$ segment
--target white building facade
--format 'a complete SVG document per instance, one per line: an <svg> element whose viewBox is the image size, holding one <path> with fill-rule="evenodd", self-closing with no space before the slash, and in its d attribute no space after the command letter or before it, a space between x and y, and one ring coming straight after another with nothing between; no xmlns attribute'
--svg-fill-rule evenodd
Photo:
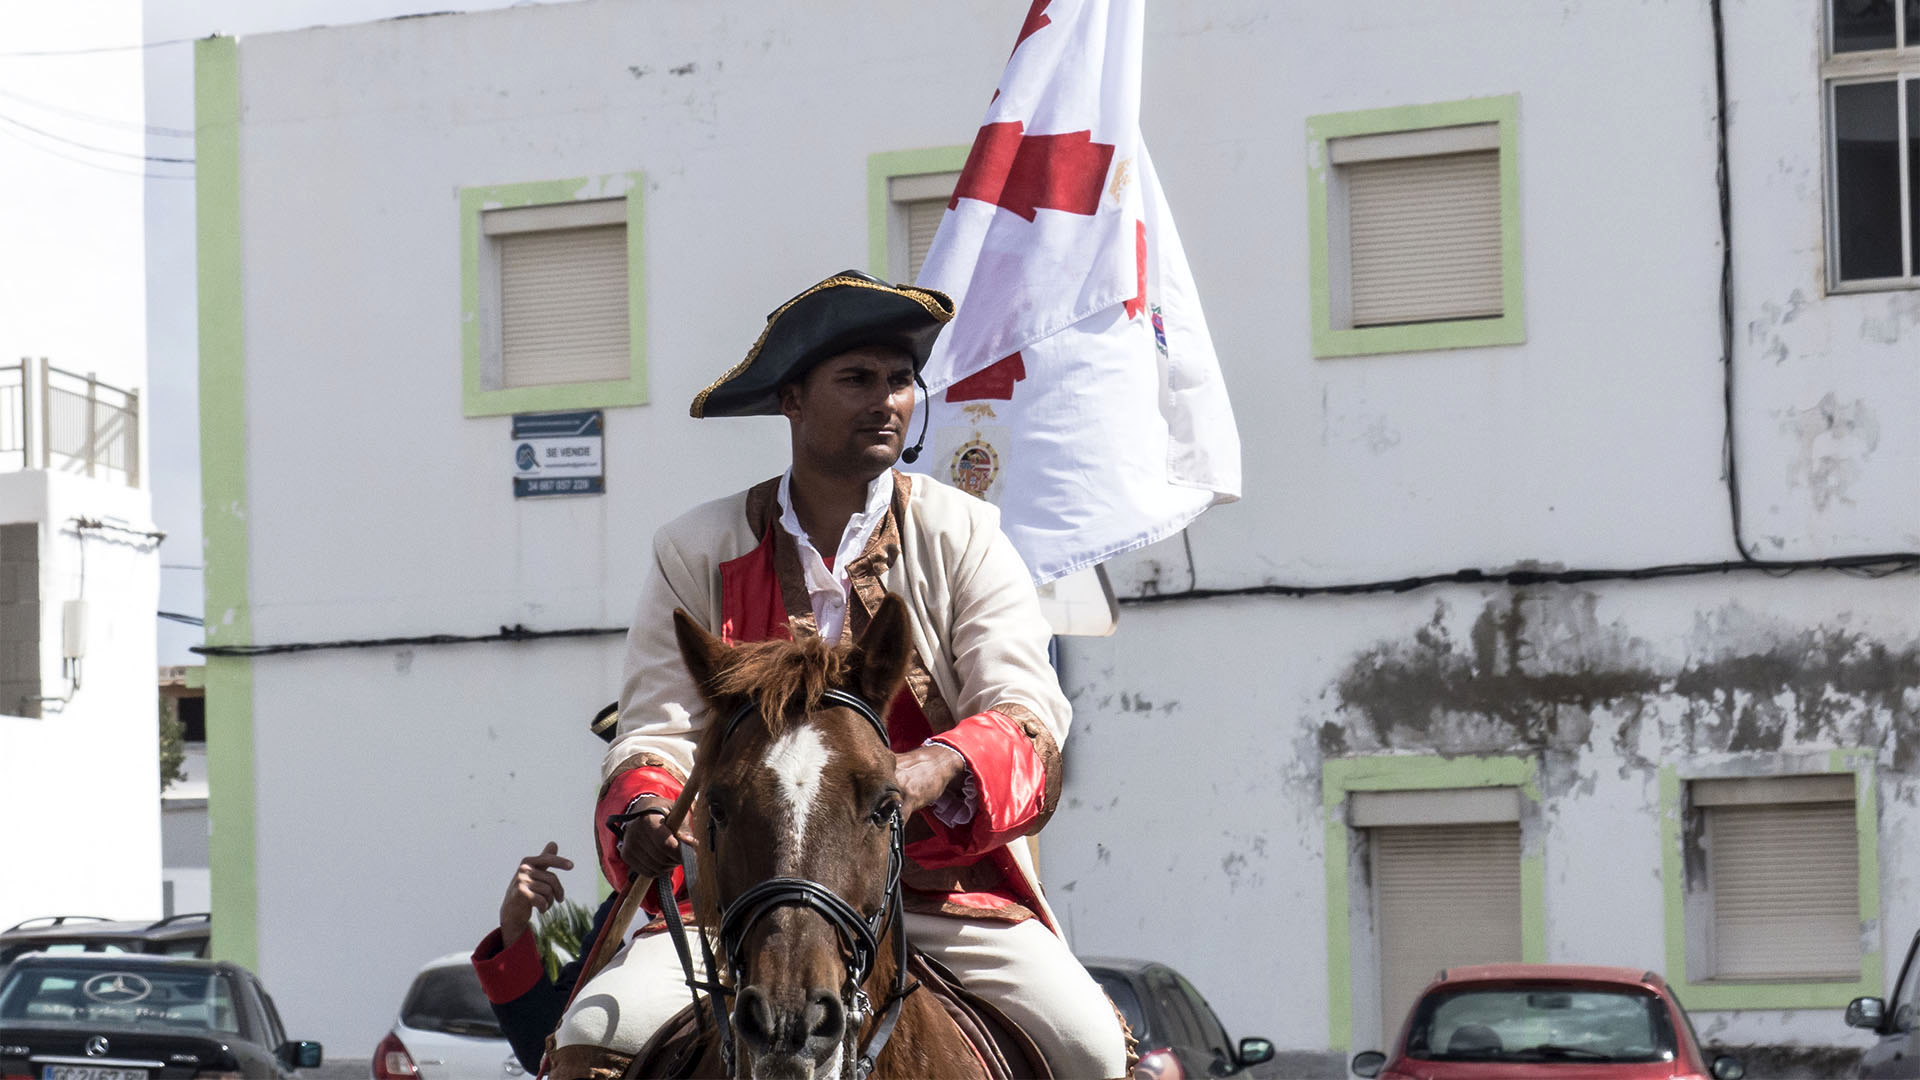
<svg viewBox="0 0 1920 1080"><path fill-rule="evenodd" d="M11 5L0 13L0 90L0 322L0 775L0 863L16 869L0 876L0 930L32 918L75 914L131 919L161 915L159 779L154 673L158 545L142 463L145 445L140 398L146 367L142 213L142 54L78 52L103 41L139 41L141 4L116 0L85 6Z"/></svg>
<svg viewBox="0 0 1920 1080"><path fill-rule="evenodd" d="M1077 950L1165 958L1204 990L1234 1033L1268 1035L1305 1071L1381 1043L1434 968L1475 958L1618 963L1664 972L1708 1039L1770 1062L1832 1068L1862 1043L1839 1019L1850 996L1883 993L1920 918L1920 585L1912 572L1738 567L1727 479L1737 480L1747 555L1789 563L1920 550L1920 369L1913 53L1812 0L1767 6L1365 2L1330 8L1164 2L1149 8L1143 121L1200 287L1245 440L1245 499L1111 568L1123 615L1111 639L1062 639L1061 675L1077 706L1064 805L1042 840L1044 874ZM625 625L654 528L689 505L777 472L786 436L777 421L689 421L685 403L744 352L778 302L843 266L906 278L1028 5L1006 2L829 13L758 1L723 6L590 2L208 42L198 51L202 411L210 644L259 647ZM616 691L621 645L615 636L210 656L206 675L216 951L258 966L289 1014L339 1048L376 1042L413 968L484 933L515 860L551 838L587 867L596 744L581 728ZM515 498L515 414L600 411L604 492Z"/></svg>

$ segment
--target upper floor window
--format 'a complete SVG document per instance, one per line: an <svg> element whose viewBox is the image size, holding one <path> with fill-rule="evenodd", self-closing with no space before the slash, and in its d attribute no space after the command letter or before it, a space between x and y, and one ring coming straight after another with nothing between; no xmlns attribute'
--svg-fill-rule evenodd
<svg viewBox="0 0 1920 1080"><path fill-rule="evenodd" d="M1920 0L1829 0L1828 39L1823 72L1828 115L1830 207L1829 258L1832 286L1876 288L1920 286L1920 130Z"/></svg>

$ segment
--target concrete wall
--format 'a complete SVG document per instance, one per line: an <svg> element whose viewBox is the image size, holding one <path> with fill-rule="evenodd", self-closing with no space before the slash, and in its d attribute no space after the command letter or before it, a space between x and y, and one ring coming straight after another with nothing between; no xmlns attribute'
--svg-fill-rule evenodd
<svg viewBox="0 0 1920 1080"><path fill-rule="evenodd" d="M681 507L776 472L784 438L777 421L692 423L684 403L745 350L772 306L828 271L865 264L869 153L967 143L1027 4L1003 0L922 9L597 2L248 38L239 42L239 233L245 415L242 571L256 643L625 623L651 530ZM1149 12L1144 124L1198 278L1246 439L1247 496L1190 531L1113 569L1122 594L1365 580L1478 566L1621 566L1732 558L1723 485L1713 34L1703 5L1349 4L1335 9L1242 2L1155 4ZM1911 828L1915 582L1808 573L1528 590L1460 588L1364 599L1243 599L1128 608L1113 640L1068 642L1062 666L1078 710L1065 806L1044 843L1052 891L1083 951L1165 955L1211 992L1229 1028L1314 1055L1339 1050L1335 1013L1348 1012L1355 1043L1378 1037L1364 1005L1329 1000L1328 968L1347 947L1328 936L1322 762L1380 752L1518 754L1540 763L1548 956L1665 966L1657 765L1877 748L1885 940L1910 932L1914 869L1894 849ZM615 691L620 646L607 640L312 653L249 662L250 692L222 706L250 720L256 837L258 964L292 1022L348 1052L377 1040L412 969L482 934L515 858L551 838L585 865L595 744L580 727ZM1920 546L1915 435L1862 418L1912 414L1920 379L1903 358L1904 294L1823 297L1817 3L1728 8L1741 474L1763 552L1800 555ZM1516 94L1526 344L1321 362L1309 354L1305 120L1315 114ZM508 419L460 415L460 187L644 171L650 404L607 414L608 495L537 503L508 497ZM1768 1011L1703 1017L1725 1039L1848 1045L1836 1013Z"/></svg>

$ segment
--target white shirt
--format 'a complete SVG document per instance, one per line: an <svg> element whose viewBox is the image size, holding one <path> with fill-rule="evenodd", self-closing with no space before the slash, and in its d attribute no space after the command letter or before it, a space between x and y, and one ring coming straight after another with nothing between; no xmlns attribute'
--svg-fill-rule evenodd
<svg viewBox="0 0 1920 1080"><path fill-rule="evenodd" d="M889 507L894 487L892 470L884 471L870 483L865 508L849 518L839 542L831 571L799 521L791 495L791 469L780 481L777 497L783 510L779 525L796 540L801 568L820 636L831 644L837 644L842 634L851 591L847 568L851 562L860 557Z"/></svg>
<svg viewBox="0 0 1920 1080"><path fill-rule="evenodd" d="M889 509L894 487L891 468L871 481L864 509L850 517L840 539L831 571L800 523L791 496L791 468L782 477L776 497L783 510L779 524L794 539L819 634L830 644L837 644L843 632L851 590L847 567L864 553L873 533ZM931 809L936 817L951 828L970 822L977 810L977 783L969 770L958 790L945 793ZM952 747L929 738L927 745L940 745L951 752L960 753Z"/></svg>

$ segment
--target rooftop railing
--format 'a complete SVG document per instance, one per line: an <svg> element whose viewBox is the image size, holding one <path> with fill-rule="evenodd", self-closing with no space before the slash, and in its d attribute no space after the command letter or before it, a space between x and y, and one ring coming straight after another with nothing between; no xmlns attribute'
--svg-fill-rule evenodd
<svg viewBox="0 0 1920 1080"><path fill-rule="evenodd" d="M60 369L41 359L23 358L18 364L0 367L0 470L42 469L85 475L135 487L139 487L139 391L119 388L98 380L91 372L84 375Z"/></svg>

